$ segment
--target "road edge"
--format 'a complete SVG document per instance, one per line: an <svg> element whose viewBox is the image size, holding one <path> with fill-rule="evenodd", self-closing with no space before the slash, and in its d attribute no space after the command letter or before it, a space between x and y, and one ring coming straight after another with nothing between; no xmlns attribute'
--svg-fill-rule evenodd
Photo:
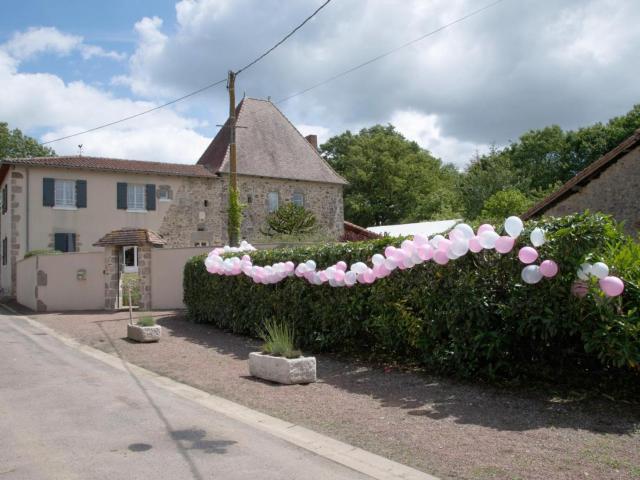
<svg viewBox="0 0 640 480"><path fill-rule="evenodd" d="M122 371L130 371L164 389L218 413L252 427L339 464L378 480L440 480L436 477L365 450L316 432L305 427L279 419L156 373L84 344L59 333L38 321L16 311L5 304L0 304L1 308L7 311L12 316L23 320L33 327L39 329L64 344L112 367Z"/></svg>

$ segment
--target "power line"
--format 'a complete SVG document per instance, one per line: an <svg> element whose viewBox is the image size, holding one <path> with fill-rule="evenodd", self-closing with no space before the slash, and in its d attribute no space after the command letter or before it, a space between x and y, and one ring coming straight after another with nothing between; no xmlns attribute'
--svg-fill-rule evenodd
<svg viewBox="0 0 640 480"><path fill-rule="evenodd" d="M281 40L268 50L257 58L237 71L236 74L237 75L257 63L282 44L289 38L293 35L309 21L321 10L333 0L326 0L323 4L318 7L315 11Z"/></svg>
<svg viewBox="0 0 640 480"><path fill-rule="evenodd" d="M401 45L368 60L333 76L308 88L278 100L274 103L278 104L287 101L333 81L368 65L376 61L386 57L398 51L414 44L446 29L469 18L474 16L502 2L504 0L498 0L494 2L467 14L434 30L424 34L419 37Z"/></svg>
<svg viewBox="0 0 640 480"><path fill-rule="evenodd" d="M200 93L208 89L223 83L227 80L225 77L224 79L217 81L183 96L163 104L127 117L89 129L52 140L46 142L42 142L41 145L44 145L74 137L88 133L130 120L179 102L185 99Z"/></svg>
<svg viewBox="0 0 640 480"><path fill-rule="evenodd" d="M158 106L118 120L104 124L79 132L51 140L46 142L42 142L41 145L45 145L82 135L89 133L127 121L166 107L186 99L227 81L228 79L224 78L187 94ZM251 62L239 69L236 73L236 75L246 70L257 63L281 45L293 35L317 14L321 10L333 0L327 0L322 4L316 10L277 43Z"/></svg>

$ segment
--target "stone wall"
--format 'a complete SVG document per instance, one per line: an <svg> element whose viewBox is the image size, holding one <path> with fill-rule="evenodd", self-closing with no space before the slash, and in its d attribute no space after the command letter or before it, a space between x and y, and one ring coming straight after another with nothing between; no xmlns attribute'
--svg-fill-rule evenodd
<svg viewBox="0 0 640 480"><path fill-rule="evenodd" d="M122 247L114 246L106 246L104 249L104 260L105 302L104 306L106 310L114 310L119 308L119 282L120 278L119 273L119 249Z"/></svg>
<svg viewBox="0 0 640 480"><path fill-rule="evenodd" d="M140 310L150 310L152 306L151 275L152 264L151 253L151 245L138 246L138 270L140 294L139 306Z"/></svg>
<svg viewBox="0 0 640 480"><path fill-rule="evenodd" d="M592 212L601 212L613 215L616 220L625 222L625 232L637 236L640 228L640 147L638 147L605 169L599 177L592 180L586 185L545 211L543 215L554 216L561 216L588 210Z"/></svg>
<svg viewBox="0 0 640 480"><path fill-rule="evenodd" d="M20 215L20 202L22 198L23 188L23 182L24 176L22 172L13 171L11 174L11 185L9 199L9 205L11 232L8 241L8 250L11 273L11 295L15 297L16 291L16 278L17 272L16 263L20 255L21 246L20 243L20 223L22 219L22 215Z"/></svg>
<svg viewBox="0 0 640 480"><path fill-rule="evenodd" d="M227 232L228 178L225 174L219 179L185 179L180 187L175 191L173 201L166 214L158 231L167 241L167 247L192 247L198 242L208 242L208 245L222 245L228 242ZM260 229L264 227L268 211L267 197L269 192L278 192L280 205L290 201L294 193L303 193L305 206L316 215L320 232L329 239L339 240L343 233L343 202L341 185L245 176L238 176L238 183L241 202L245 204L241 229L242 237L250 242L265 238L260 233Z"/></svg>

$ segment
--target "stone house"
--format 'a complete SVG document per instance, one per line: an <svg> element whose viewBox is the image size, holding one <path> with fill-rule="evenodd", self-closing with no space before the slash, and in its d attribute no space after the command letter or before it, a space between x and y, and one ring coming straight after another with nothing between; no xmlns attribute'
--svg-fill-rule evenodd
<svg viewBox="0 0 640 480"><path fill-rule="evenodd" d="M617 220L623 222L625 230L628 234L637 236L640 229L640 153L640 128L628 138L580 172L554 192L534 206L523 215L524 220L542 215L551 216L561 216L585 211L600 212L612 215Z"/></svg>
<svg viewBox="0 0 640 480"><path fill-rule="evenodd" d="M219 245L227 242L228 129L223 127L197 163L192 165L78 156L5 159L0 162L0 187L2 202L0 221L0 239L2 246L0 269L0 285L5 295L15 294L16 264L27 252L42 249L53 249L65 252L89 252L102 250L95 243L109 232L125 228L145 229L158 232L168 248ZM336 174L318 153L314 138L305 138L271 102L246 98L237 107L238 125L246 128L237 129L238 183L242 202L246 204L241 232L244 239L255 241L267 215L284 202L296 202L316 214L321 230L330 238L339 239L343 233L343 178ZM121 261L125 268L137 269L137 246L122 248Z"/></svg>

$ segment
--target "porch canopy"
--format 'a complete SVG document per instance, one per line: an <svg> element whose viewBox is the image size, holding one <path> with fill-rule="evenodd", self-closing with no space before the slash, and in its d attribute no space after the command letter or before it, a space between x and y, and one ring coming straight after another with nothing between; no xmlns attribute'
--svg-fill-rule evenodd
<svg viewBox="0 0 640 480"><path fill-rule="evenodd" d="M149 229L135 228L124 228L112 231L108 233L92 245L105 247L110 246L137 246L152 245L159 248L167 243L159 234Z"/></svg>

